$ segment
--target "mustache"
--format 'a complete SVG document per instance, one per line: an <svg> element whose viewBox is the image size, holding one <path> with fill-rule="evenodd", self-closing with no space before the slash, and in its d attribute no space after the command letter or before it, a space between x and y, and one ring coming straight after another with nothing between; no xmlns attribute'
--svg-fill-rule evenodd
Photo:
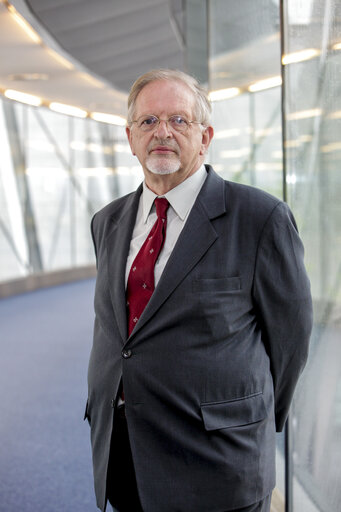
<svg viewBox="0 0 341 512"><path fill-rule="evenodd" d="M161 146L169 148L177 152L177 153L181 150L176 142L177 141L170 141L166 139L158 139L160 140L153 141L148 145L147 150L149 154L152 151L156 148Z"/></svg>

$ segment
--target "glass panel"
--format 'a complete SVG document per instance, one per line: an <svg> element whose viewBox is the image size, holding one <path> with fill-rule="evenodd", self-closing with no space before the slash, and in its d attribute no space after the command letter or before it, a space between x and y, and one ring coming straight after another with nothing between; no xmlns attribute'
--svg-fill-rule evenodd
<svg viewBox="0 0 341 512"><path fill-rule="evenodd" d="M226 90L225 94L238 93L232 97L213 101L213 124L215 132L210 151L209 160L217 172L227 179L252 185L264 189L278 197L283 198L282 132L281 119L281 79L279 16L279 2L266 0L257 1L245 0L234 2L232 8L227 8L227 0L210 0L209 5L209 53L210 91ZM278 512L284 512L284 435L278 435L277 452L277 486L273 494L272 509ZM268 78L277 78L272 83L272 87L254 92L249 91L250 86Z"/></svg>
<svg viewBox="0 0 341 512"><path fill-rule="evenodd" d="M95 263L89 226L92 214L110 201L135 189L142 179L142 171L131 154L124 127L111 126L91 120L74 118L55 113L45 108L34 108L0 98L0 198L1 202L0 219L0 282L32 273L48 271Z"/></svg>
<svg viewBox="0 0 341 512"><path fill-rule="evenodd" d="M311 280L314 303L315 322L308 366L303 375L294 401L291 420L294 477L293 509L302 512L322 511L326 512L339 510L341 499L341 467L339 462L341 451L341 346L340 340L341 272L340 260L341 248L341 185L340 176L341 154L341 102L340 87L341 65L341 4L336 0L307 0L303 2L287 0L285 14L285 93L287 185L288 201L295 213L306 250L306 263Z"/></svg>
<svg viewBox="0 0 341 512"><path fill-rule="evenodd" d="M256 92L249 92L249 87L259 81L276 77L280 84L280 46L279 23L279 5L277 1L267 1L255 2L244 0L235 4L232 9L227 9L225 0L214 0L209 3L209 25L210 33L209 37L210 57L209 61L210 79L210 91L228 90L233 94L233 88L237 89L237 95L228 99L213 101L213 123L216 133L211 147L210 160L216 171L220 172L224 178L257 186L262 188L277 196L282 197L282 168L281 91L279 86Z"/></svg>

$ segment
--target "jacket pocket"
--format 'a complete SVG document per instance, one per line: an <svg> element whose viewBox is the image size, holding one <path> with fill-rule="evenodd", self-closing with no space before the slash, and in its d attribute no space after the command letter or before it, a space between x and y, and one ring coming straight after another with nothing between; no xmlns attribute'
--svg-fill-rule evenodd
<svg viewBox="0 0 341 512"><path fill-rule="evenodd" d="M266 417L266 410L262 394L263 393L259 392L248 396L227 401L219 402L201 403L201 411L205 428L208 431L241 426L261 421Z"/></svg>

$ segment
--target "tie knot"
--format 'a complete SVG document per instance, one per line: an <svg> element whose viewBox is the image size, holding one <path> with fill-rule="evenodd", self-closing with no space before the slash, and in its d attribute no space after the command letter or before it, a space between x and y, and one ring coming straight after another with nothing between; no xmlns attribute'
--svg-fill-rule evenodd
<svg viewBox="0 0 341 512"><path fill-rule="evenodd" d="M169 206L169 203L167 199L165 198L156 198L155 201L155 205L156 209L157 217L163 219L161 218L166 218L166 213Z"/></svg>

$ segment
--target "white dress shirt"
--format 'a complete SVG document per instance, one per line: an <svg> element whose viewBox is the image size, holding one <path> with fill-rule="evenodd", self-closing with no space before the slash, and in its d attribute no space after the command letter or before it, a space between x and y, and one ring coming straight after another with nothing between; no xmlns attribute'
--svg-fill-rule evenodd
<svg viewBox="0 0 341 512"><path fill-rule="evenodd" d="M184 226L196 199L207 176L206 168L202 165L195 173L161 197L165 197L168 201L170 205L167 212L167 226L165 242L158 259L156 262L154 272L155 288L159 280L171 253ZM129 253L127 260L125 280L127 286L128 275L133 262L149 233L157 219L157 216L154 201L157 195L149 189L144 181L143 186L143 191L140 198L135 225L132 236Z"/></svg>

